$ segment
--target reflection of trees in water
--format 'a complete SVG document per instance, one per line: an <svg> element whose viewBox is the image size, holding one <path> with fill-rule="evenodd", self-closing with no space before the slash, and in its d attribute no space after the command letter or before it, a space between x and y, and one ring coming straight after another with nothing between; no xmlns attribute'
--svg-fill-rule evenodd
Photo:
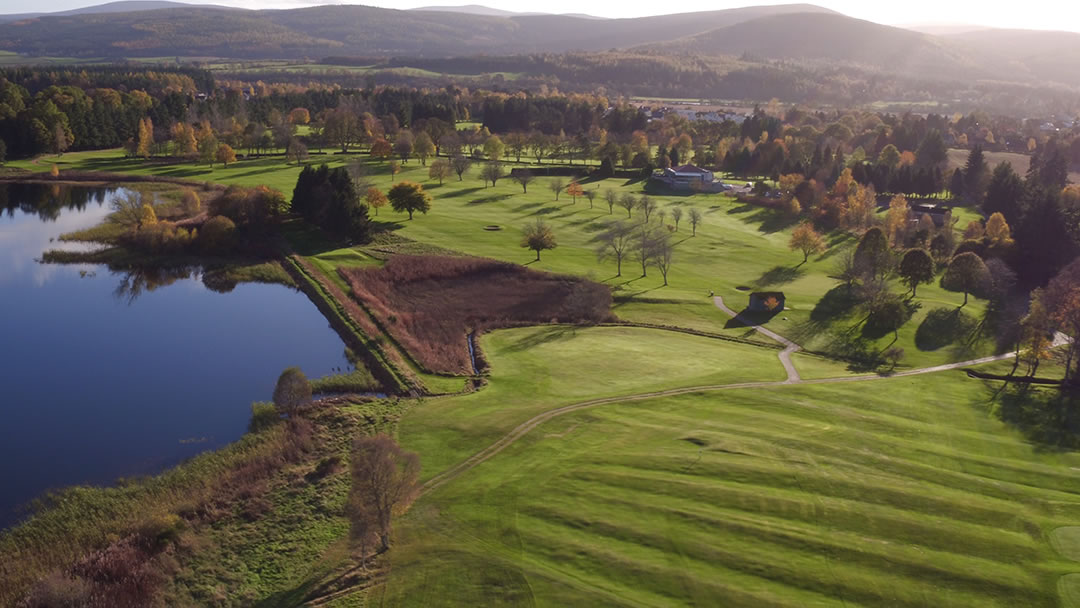
<svg viewBox="0 0 1080 608"><path fill-rule="evenodd" d="M178 281L201 277L203 285L209 290L219 293L230 293L237 285L237 281L224 269L206 269L197 265L164 266L160 265L144 265L140 266L110 266L110 272L120 277L120 282L113 292L116 298L126 300L129 305L145 293L174 284Z"/></svg>
<svg viewBox="0 0 1080 608"><path fill-rule="evenodd" d="M120 281L113 294L119 299L126 300L129 305L145 293L170 285L178 281L191 278L198 274L198 268L182 266L172 267L147 266L118 269L109 268L113 273L121 276Z"/></svg>
<svg viewBox="0 0 1080 608"><path fill-rule="evenodd" d="M117 190L103 187L73 186L60 184L33 184L11 183L9 184L0 184L0 213L6 211L9 217L13 217L16 211L36 216L43 221L56 221L64 210L82 211L92 202L100 206Z"/></svg>

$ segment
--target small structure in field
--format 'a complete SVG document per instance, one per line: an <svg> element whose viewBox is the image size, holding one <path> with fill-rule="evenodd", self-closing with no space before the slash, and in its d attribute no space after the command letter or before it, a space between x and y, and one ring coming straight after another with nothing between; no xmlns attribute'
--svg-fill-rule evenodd
<svg viewBox="0 0 1080 608"><path fill-rule="evenodd" d="M695 166L690 163L676 168L668 168L654 175L653 179L659 182L668 188L676 190L688 190L698 192L722 192L730 188L721 181L716 179L713 172Z"/></svg>
<svg viewBox="0 0 1080 608"><path fill-rule="evenodd" d="M748 311L776 313L784 309L785 303L785 297L783 292L775 291L769 292L754 292L749 295Z"/></svg>

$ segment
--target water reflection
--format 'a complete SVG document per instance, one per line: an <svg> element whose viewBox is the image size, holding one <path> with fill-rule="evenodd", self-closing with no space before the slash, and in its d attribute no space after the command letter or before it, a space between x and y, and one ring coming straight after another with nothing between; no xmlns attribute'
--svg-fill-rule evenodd
<svg viewBox="0 0 1080 608"><path fill-rule="evenodd" d="M283 286L246 284L206 286L205 272L191 266L168 269L141 266L59 265L38 263L45 249L80 247L55 241L60 234L94 226L108 216L112 189L0 185L0 385L6 388L0 409L0 528L13 522L17 508L48 489L78 483L107 483L119 477L150 473L188 457L237 439L247 428L251 401L268 399L280 370L295 364L316 378L349 365L342 352L343 344L305 295Z"/></svg>

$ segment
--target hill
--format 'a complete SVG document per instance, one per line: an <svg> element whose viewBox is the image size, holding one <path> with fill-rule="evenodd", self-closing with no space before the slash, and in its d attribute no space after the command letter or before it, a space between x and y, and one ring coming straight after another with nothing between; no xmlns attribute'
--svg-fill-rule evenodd
<svg viewBox="0 0 1080 608"><path fill-rule="evenodd" d="M1005 29L987 29L954 34L946 37L951 41L961 44L1003 69L1040 81L1073 84L1080 83L1080 33L1056 31L1013 30Z"/></svg>
<svg viewBox="0 0 1080 608"><path fill-rule="evenodd" d="M937 37L857 19L834 13L797 13L767 16L655 46L653 50L704 55L733 55L782 60L801 59L834 63L838 62L886 70L896 74L970 77L983 72L983 68L962 45Z"/></svg>
<svg viewBox="0 0 1080 608"><path fill-rule="evenodd" d="M0 22L25 20L45 16L60 16L115 13L156 10L168 8L184 8L193 6L192 4L162 0L121 0L103 4L57 12L47 13L0 14ZM199 6L213 6L211 5L195 5Z"/></svg>
<svg viewBox="0 0 1080 608"><path fill-rule="evenodd" d="M325 6L288 10L243 11L188 6L127 12L37 16L0 24L0 50L36 55L83 57L135 57L181 55L215 55L240 58L294 58L298 55L316 57L337 54L372 54L438 56L486 53L561 52L572 49L597 50L656 43L740 23L764 16L796 12L825 11L818 7L800 4L725 10L627 19L597 19L565 15L535 15L491 16L434 10L397 10L355 5Z"/></svg>

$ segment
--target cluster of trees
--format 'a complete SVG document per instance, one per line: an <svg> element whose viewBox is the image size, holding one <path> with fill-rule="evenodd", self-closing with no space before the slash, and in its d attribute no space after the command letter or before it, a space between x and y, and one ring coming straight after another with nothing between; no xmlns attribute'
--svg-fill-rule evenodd
<svg viewBox="0 0 1080 608"><path fill-rule="evenodd" d="M370 232L370 222L367 206L358 193L354 179L345 168L340 167L331 169L324 164L317 167L307 166L301 171L292 195L291 209L313 225L318 226L329 233L358 242L366 241Z"/></svg>
<svg viewBox="0 0 1080 608"><path fill-rule="evenodd" d="M152 192L130 188L112 199L109 220L125 229L120 239L123 244L151 254L174 254L197 253L208 255L223 255L240 251L261 252L266 248L265 233L288 212L288 203L280 192L263 186L252 188L233 186L213 197L205 207L198 193L192 190L185 191L179 208L170 210L176 221L159 218L159 207Z"/></svg>

